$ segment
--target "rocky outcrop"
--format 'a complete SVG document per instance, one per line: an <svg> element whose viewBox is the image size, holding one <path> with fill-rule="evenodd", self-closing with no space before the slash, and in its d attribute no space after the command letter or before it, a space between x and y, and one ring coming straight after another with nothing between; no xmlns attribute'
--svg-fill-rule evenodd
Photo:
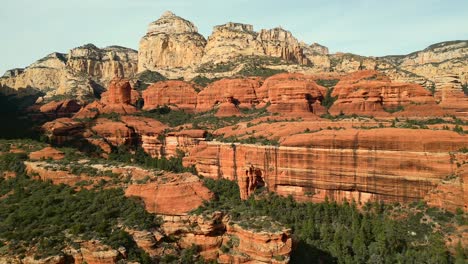
<svg viewBox="0 0 468 264"><path fill-rule="evenodd" d="M164 152L163 147L164 149L163 143L160 138L164 131L168 126L154 119L150 118L131 116L122 116L121 121L128 127L132 128L136 135L138 139L137 141L141 143L141 146L145 151L147 153L154 157L161 157Z"/></svg>
<svg viewBox="0 0 468 264"><path fill-rule="evenodd" d="M54 148L50 147L47 147L43 149L38 151L32 152L29 154L29 158L32 160L50 159L55 160L60 160L64 158L65 156L66 155L62 152Z"/></svg>
<svg viewBox="0 0 468 264"><path fill-rule="evenodd" d="M173 67L187 67L199 63L202 58L206 41L203 36L199 34L197 28L189 21L177 16L170 12L166 12L157 20L149 25L147 33L140 41L138 56L138 71L141 72L147 70L157 70L158 68Z"/></svg>
<svg viewBox="0 0 468 264"><path fill-rule="evenodd" d="M265 54L263 47L257 37L257 33L253 31L253 26L248 24L234 23L231 22L226 24L217 26L214 27L213 32L208 39L205 49L205 53L202 60L202 63L215 63L226 62L233 58L241 56L260 56Z"/></svg>
<svg viewBox="0 0 468 264"><path fill-rule="evenodd" d="M65 117L69 117L71 116L80 110L82 106L75 100L64 100L60 101L53 101L48 103L41 106L40 105L39 111L49 117L56 118Z"/></svg>
<svg viewBox="0 0 468 264"><path fill-rule="evenodd" d="M326 89L324 87L318 86L312 78L301 74L279 74L266 79L265 81L257 93L258 97L262 97L271 103L271 106L267 109L271 112L284 113L290 115L299 115L315 113L323 110L320 106L313 103L321 101L326 93ZM320 109L314 109L315 106Z"/></svg>
<svg viewBox="0 0 468 264"><path fill-rule="evenodd" d="M118 262L119 260L124 259L124 257L121 252L118 251L107 246L103 245L98 241L88 241L90 242L85 242L81 244L80 252L74 256L77 263L81 263L85 262L89 264L113 264Z"/></svg>
<svg viewBox="0 0 468 264"><path fill-rule="evenodd" d="M76 121L70 118L59 118L52 121L48 122L43 125L42 129L47 137L53 142L58 144L62 144L65 142L72 141L82 137L83 130L85 126L83 122Z"/></svg>
<svg viewBox="0 0 468 264"><path fill-rule="evenodd" d="M468 96L464 94L462 87L459 76L452 74L449 75L435 76L434 96L436 100L440 102L440 107L454 112L457 116L461 116L468 117Z"/></svg>
<svg viewBox="0 0 468 264"><path fill-rule="evenodd" d="M103 85L105 85L115 77L126 78L131 78L137 73L137 67L136 63L137 59L137 51L128 48L117 46L110 46L102 49L98 48L92 44L88 44L74 49L73 49L68 53L67 62L67 67L71 69L74 72L85 74L95 80L97 80Z"/></svg>
<svg viewBox="0 0 468 264"><path fill-rule="evenodd" d="M314 43L310 45L309 45L307 50L312 53L321 54L321 55L325 55L329 54L329 49L325 46L321 45L318 43Z"/></svg>
<svg viewBox="0 0 468 264"><path fill-rule="evenodd" d="M61 184L65 184L74 187L79 183L87 182L91 185L98 182L99 180L103 179L107 181L110 180L110 177L99 177L88 175L81 173L79 175L71 173L70 168L65 167L61 167L57 165L49 163L45 161L39 161L29 162L25 162L26 172L33 178L39 180L46 181L50 181L54 184L60 185Z"/></svg>
<svg viewBox="0 0 468 264"><path fill-rule="evenodd" d="M174 216L163 216L163 222L162 229L166 235L179 237L178 245L183 248L187 248L194 244L199 246L201 255L208 260L215 260L219 263L288 263L292 248L291 230L280 226L270 219L245 219L238 221L232 221L229 216L221 212L216 212L206 215ZM267 230L262 228L256 230L248 227L255 221L268 221L272 227Z"/></svg>
<svg viewBox="0 0 468 264"><path fill-rule="evenodd" d="M121 122L114 121L104 118L97 118L95 125L91 129L96 135L104 139L109 143L114 146L126 145L130 145L135 139L135 135L133 130L125 124Z"/></svg>
<svg viewBox="0 0 468 264"><path fill-rule="evenodd" d="M128 80L115 77L109 84L108 90L101 95L101 100L90 103L84 107L77 113L72 117L78 119L84 119L89 118L94 119L100 114L108 114L115 113L124 115L136 113L137 111L136 107L132 104L136 101L139 96L137 91L133 90Z"/></svg>
<svg viewBox="0 0 468 264"><path fill-rule="evenodd" d="M237 105L236 106L237 101L233 100L235 99L231 97L232 98L226 98L225 101L219 104L217 111L215 115L215 116L220 117L239 116L241 115L241 113Z"/></svg>
<svg viewBox="0 0 468 264"><path fill-rule="evenodd" d="M209 85L198 94L197 99L197 112L203 112L208 111L218 104L229 100L234 102L240 108L251 108L259 103L256 93L256 91L261 85L261 79L257 78L245 78L241 79L224 79L216 81Z"/></svg>
<svg viewBox="0 0 468 264"><path fill-rule="evenodd" d="M332 115L345 114L352 114L376 116L390 116L390 112L399 111L404 111L401 113L397 113L397 115L412 116L442 116L447 113L435 103L436 102L429 91L425 90L422 86L416 84L402 83L394 83L386 76L376 71L369 70L365 71L359 71L341 78L340 82L336 85L331 95L337 99L329 110Z"/></svg>
<svg viewBox="0 0 468 264"><path fill-rule="evenodd" d="M100 49L91 44L89 44L73 49L67 54L57 53L53 53L35 62L23 70L18 70L9 73L0 79L1 92L9 94L31 94L42 92L46 94L46 98L52 97L56 95L63 95L75 98L87 98L94 97L94 91L99 91L108 84L110 80L116 76L129 78L133 77L136 72L137 60L137 52L131 49L115 46Z"/></svg>
<svg viewBox="0 0 468 264"><path fill-rule="evenodd" d="M103 113L110 113L129 114L137 112L137 109L131 105L132 99L132 88L128 80L118 78L114 78L109 84L108 91L102 94L101 103L104 104L103 108L98 112Z"/></svg>
<svg viewBox="0 0 468 264"><path fill-rule="evenodd" d="M290 32L281 28L273 28L275 29L266 30L264 29L259 32L258 38L264 48L265 55L270 57L274 57L281 58L287 61L294 62L300 64L308 64L309 62L305 55L303 53L303 49L296 38L294 38Z"/></svg>
<svg viewBox="0 0 468 264"><path fill-rule="evenodd" d="M430 191L423 199L431 206L448 209L450 211L454 212L459 208L466 212L468 211L468 154L464 153L457 153L452 156L453 163L457 164L457 168L453 174L449 175L438 184L437 187Z"/></svg>
<svg viewBox="0 0 468 264"><path fill-rule="evenodd" d="M183 110L189 112L194 112L197 104L197 94L193 86L189 83L181 81L172 80L168 81L158 82L148 87L143 93L144 105L143 110L151 110L161 106L166 106L175 107L180 110Z"/></svg>
<svg viewBox="0 0 468 264"><path fill-rule="evenodd" d="M451 162L450 151L455 151L467 145L465 136L449 131L415 130L409 129L383 129L361 130L346 129L348 130L325 130L314 133L293 135L286 138L279 147L252 145L230 144L215 142L208 142L194 149L185 160L187 165L194 164L200 175L213 178L225 178L238 181L240 186L248 186L240 181L246 181L245 176L255 175L257 182L264 184L270 190L283 195L293 195L297 200L322 202L326 197L333 200L352 199L361 202L376 200L405 202L421 199L447 176L453 174L456 166ZM259 173L250 174L246 173L250 168ZM252 191L244 189L245 197Z"/></svg>
<svg viewBox="0 0 468 264"><path fill-rule="evenodd" d="M136 184L128 186L125 192L125 196L134 196L141 197L145 204L146 210L153 213L168 215L184 215L202 205L204 200L205 201L212 199L213 195L203 184L199 178L189 173L182 174L168 174L158 177L156 181L143 184Z"/></svg>

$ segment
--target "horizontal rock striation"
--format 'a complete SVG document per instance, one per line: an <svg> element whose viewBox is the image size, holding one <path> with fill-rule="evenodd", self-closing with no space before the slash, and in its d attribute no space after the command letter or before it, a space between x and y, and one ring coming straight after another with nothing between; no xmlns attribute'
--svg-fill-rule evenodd
<svg viewBox="0 0 468 264"><path fill-rule="evenodd" d="M456 165L452 163L450 151L455 151L468 144L465 137L454 132L425 130L421 131L406 129L375 129L371 130L354 130L322 131L310 134L300 134L288 137L282 142L280 147L218 143L214 142L203 144L194 149L184 161L188 164L194 164L201 175L213 178L225 178L238 181L241 187L250 180L249 168L258 169L257 180L264 183L268 189L283 195L293 195L296 199L304 201L324 201L326 197L338 201L345 199L361 202L377 200L402 202L422 199L446 177L454 173ZM247 189L241 190L243 198L249 194Z"/></svg>

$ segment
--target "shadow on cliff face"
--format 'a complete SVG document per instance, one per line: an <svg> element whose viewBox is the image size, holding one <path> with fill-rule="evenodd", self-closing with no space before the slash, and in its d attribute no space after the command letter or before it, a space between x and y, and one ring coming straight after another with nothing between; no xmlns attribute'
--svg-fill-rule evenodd
<svg viewBox="0 0 468 264"><path fill-rule="evenodd" d="M296 241L298 241L293 250L291 257L290 264L301 264L305 263L316 264L330 264L337 263L337 259L332 256L327 252L323 251L308 244L301 240L297 239Z"/></svg>
<svg viewBox="0 0 468 264"><path fill-rule="evenodd" d="M0 138L7 139L13 139L26 138L39 139L39 132L33 129L38 125L25 113L25 109L34 104L40 94L18 97L14 95L6 95L0 94L0 122L1 126L0 133Z"/></svg>

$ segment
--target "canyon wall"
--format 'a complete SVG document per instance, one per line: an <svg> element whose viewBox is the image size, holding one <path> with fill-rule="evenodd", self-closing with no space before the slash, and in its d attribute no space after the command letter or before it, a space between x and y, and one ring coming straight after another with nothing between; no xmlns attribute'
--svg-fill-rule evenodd
<svg viewBox="0 0 468 264"><path fill-rule="evenodd" d="M246 198L249 193L249 177L258 177L255 181L265 185L270 190L282 195L293 195L297 200L320 202L326 198L339 201L346 199L361 202L380 200L388 202L405 202L423 199L429 192L434 189L446 178L454 174L457 166L453 161L452 152L468 146L465 136L449 131L440 131L401 129L352 130L330 130L307 134L294 135L285 139L279 147L211 142L207 142L193 149L185 160L186 164L194 164L201 176L213 178L225 178L239 182L242 197ZM458 204L466 210L466 199ZM251 167L256 173L248 172Z"/></svg>

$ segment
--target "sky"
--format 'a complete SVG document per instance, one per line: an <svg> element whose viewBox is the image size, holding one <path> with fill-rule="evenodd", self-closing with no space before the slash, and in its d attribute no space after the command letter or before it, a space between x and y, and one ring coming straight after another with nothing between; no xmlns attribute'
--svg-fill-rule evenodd
<svg viewBox="0 0 468 264"><path fill-rule="evenodd" d="M0 77L7 69L24 67L54 51L67 53L70 49L88 43L92 43L99 47L118 45L137 49L140 38L146 33L147 25L151 22L158 19L164 11L169 10L195 24L201 34L207 37L211 34L213 26L230 22L253 24L255 30L280 26L290 31L298 39L310 44L316 42L328 47L331 52L348 52L368 56L377 56L407 54L442 41L468 39L468 0L280 0L108 0L0 0L0 25L4 29L0 43Z"/></svg>

